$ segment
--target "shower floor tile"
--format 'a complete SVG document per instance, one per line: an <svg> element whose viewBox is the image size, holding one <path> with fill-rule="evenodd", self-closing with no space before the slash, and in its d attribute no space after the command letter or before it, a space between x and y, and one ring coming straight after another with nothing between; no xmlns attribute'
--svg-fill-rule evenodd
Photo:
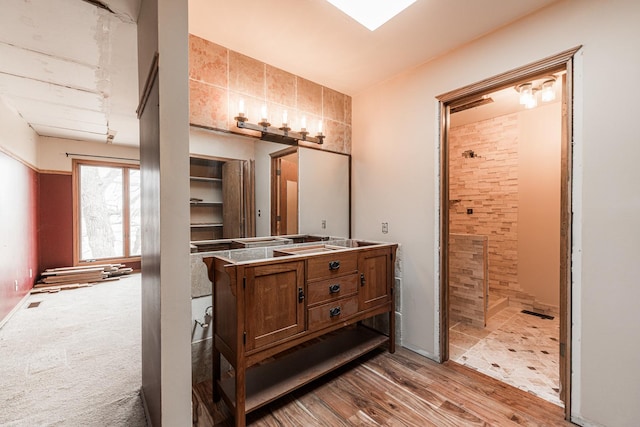
<svg viewBox="0 0 640 427"><path fill-rule="evenodd" d="M449 337L449 351L451 360L477 370L485 374L538 396L555 404L562 406L559 396L559 322L557 317L551 320L521 313L519 308L509 307L490 318L486 328L476 328L466 324L458 323L451 326Z"/></svg>

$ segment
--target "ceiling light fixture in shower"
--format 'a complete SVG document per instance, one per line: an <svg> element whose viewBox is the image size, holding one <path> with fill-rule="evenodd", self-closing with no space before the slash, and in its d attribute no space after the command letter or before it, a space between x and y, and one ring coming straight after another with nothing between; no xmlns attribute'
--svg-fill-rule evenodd
<svg viewBox="0 0 640 427"><path fill-rule="evenodd" d="M555 100L555 93L554 84L556 80L556 76L546 76L543 78L534 80L534 81L522 83L514 87L520 95L519 101L521 105L528 109L535 108L538 104L537 97L537 93L541 93L541 100L544 102L550 102Z"/></svg>

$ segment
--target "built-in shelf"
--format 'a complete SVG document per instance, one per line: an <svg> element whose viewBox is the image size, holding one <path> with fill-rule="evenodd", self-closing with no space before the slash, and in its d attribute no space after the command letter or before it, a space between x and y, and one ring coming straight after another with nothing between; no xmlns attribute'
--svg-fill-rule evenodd
<svg viewBox="0 0 640 427"><path fill-rule="evenodd" d="M298 350L269 362L254 366L246 371L246 398L245 409L247 413L259 408L292 391L305 385L331 371L352 361L366 353L389 342L389 337L362 326L357 326L340 330L322 338L316 342L310 345L303 346ZM219 383L230 406L235 408L235 378L231 377L223 379Z"/></svg>
<svg viewBox="0 0 640 427"><path fill-rule="evenodd" d="M221 223L201 223L199 224L191 224L191 228L212 228L221 227L224 225Z"/></svg>
<svg viewBox="0 0 640 427"><path fill-rule="evenodd" d="M203 201L201 202L191 201L190 204L193 207L212 207L221 206L224 204L221 202L209 202Z"/></svg>
<svg viewBox="0 0 640 427"><path fill-rule="evenodd" d="M223 237L223 197L223 187L225 183L223 179L223 173L224 161L197 157L190 157L190 218L191 226L190 241L213 239L218 239Z"/></svg>
<svg viewBox="0 0 640 427"><path fill-rule="evenodd" d="M192 176L191 175L190 180L194 181L211 182L222 182L222 179L220 178L202 177L196 176Z"/></svg>

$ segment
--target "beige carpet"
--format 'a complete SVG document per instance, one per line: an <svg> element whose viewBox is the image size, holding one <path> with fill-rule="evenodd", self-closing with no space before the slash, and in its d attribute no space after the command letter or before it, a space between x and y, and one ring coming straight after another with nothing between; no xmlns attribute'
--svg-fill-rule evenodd
<svg viewBox="0 0 640 427"><path fill-rule="evenodd" d="M124 426L131 427L146 426L140 393L141 383L140 275L135 274L117 281L51 294L32 294L26 302L0 330L0 426ZM37 307L27 308L35 302L41 302Z"/></svg>

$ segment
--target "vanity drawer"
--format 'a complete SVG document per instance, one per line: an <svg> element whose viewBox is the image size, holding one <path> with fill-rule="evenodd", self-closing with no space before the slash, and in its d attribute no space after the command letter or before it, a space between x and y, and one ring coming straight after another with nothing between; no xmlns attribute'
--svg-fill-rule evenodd
<svg viewBox="0 0 640 427"><path fill-rule="evenodd" d="M321 281L308 283L308 304L309 306L337 299L357 293L359 280L359 276L357 272L351 274L334 278Z"/></svg>
<svg viewBox="0 0 640 427"><path fill-rule="evenodd" d="M308 321L309 331L321 329L330 325L335 322L339 322L357 313L358 309L358 299L357 295L352 297L344 298L311 308L308 311Z"/></svg>
<svg viewBox="0 0 640 427"><path fill-rule="evenodd" d="M357 253L353 252L335 252L335 253L319 256L310 257L307 262L307 280L316 280L327 279L357 272Z"/></svg>

